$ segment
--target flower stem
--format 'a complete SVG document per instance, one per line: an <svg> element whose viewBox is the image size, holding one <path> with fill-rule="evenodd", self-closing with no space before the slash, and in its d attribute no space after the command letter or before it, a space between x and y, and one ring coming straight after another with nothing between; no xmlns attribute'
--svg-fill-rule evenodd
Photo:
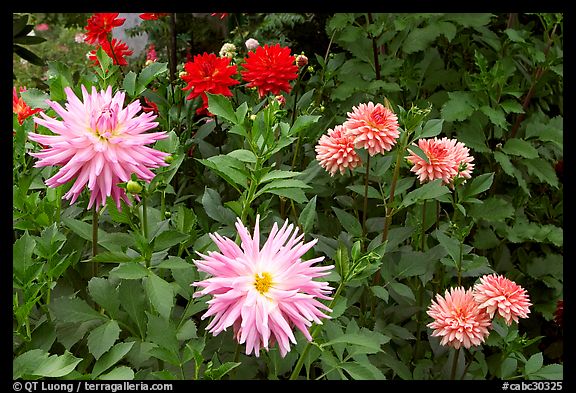
<svg viewBox="0 0 576 393"><path fill-rule="evenodd" d="M459 356L460 348L459 348L455 350L452 364L450 376L450 380L455 380L456 372L458 361Z"/></svg>
<svg viewBox="0 0 576 393"><path fill-rule="evenodd" d="M311 334L312 340L307 342L305 347L298 360L289 378L291 380L295 380L299 375L301 369L304 363L306 357L309 350L312 345L312 343L321 330L322 325L316 325ZM331 301L328 306L331 310L332 309L338 297L344 286L345 281L343 279L339 285Z"/></svg>
<svg viewBox="0 0 576 393"><path fill-rule="evenodd" d="M93 212L92 223L92 256L95 257L98 252L98 217L99 219L98 210L96 204L92 207ZM94 261L92 266L93 272L93 276L96 276L98 272L98 263Z"/></svg>
<svg viewBox="0 0 576 393"><path fill-rule="evenodd" d="M367 234L366 222L367 218L368 202L368 189L369 181L370 159L370 154L368 154L366 164L366 169L364 189L364 193L363 216L363 221L362 225L363 231L363 237L366 238Z"/></svg>

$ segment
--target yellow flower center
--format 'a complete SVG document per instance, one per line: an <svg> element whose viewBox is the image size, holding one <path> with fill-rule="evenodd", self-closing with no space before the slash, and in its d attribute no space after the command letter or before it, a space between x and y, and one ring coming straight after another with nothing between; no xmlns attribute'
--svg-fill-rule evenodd
<svg viewBox="0 0 576 393"><path fill-rule="evenodd" d="M270 274L266 272L262 272L264 273L259 273L255 275L255 279L254 284L255 288L262 294L265 294L271 286L272 284L272 278Z"/></svg>

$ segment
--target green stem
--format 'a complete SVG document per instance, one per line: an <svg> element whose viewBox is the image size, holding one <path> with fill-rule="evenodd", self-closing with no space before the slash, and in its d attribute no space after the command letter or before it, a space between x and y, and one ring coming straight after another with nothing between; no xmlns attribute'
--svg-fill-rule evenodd
<svg viewBox="0 0 576 393"><path fill-rule="evenodd" d="M366 169L364 189L364 193L363 216L363 221L362 225L363 231L363 237L366 238L367 236L367 232L366 223L367 219L368 201L368 189L369 181L370 159L370 154L368 154L366 164Z"/></svg>
<svg viewBox="0 0 576 393"><path fill-rule="evenodd" d="M98 210L96 204L91 208L93 209L92 226L92 256L95 257L98 252L98 218L99 220ZM93 261L92 268L93 269L92 273L94 277L98 274L98 263Z"/></svg>
<svg viewBox="0 0 576 393"><path fill-rule="evenodd" d="M398 148L397 154L393 176L390 188L390 195L388 203L386 205L386 214L384 227L382 235L382 243L384 243L387 239L390 223L391 225L392 212L396 185L398 180L400 167L401 163L402 155L404 151L404 144Z"/></svg>
<svg viewBox="0 0 576 393"><path fill-rule="evenodd" d="M291 380L295 380L299 375L301 369L304 363L306 357L309 350L312 345L312 343L321 330L322 325L316 325L311 334L312 340L307 342L305 347L296 364L289 378ZM342 280L339 285L330 303L329 302L328 308L332 309L338 297L344 286L344 280Z"/></svg>
<svg viewBox="0 0 576 393"><path fill-rule="evenodd" d="M450 376L450 380L455 380L455 378L457 367L458 360L459 356L460 348L459 348L455 350L451 370Z"/></svg>

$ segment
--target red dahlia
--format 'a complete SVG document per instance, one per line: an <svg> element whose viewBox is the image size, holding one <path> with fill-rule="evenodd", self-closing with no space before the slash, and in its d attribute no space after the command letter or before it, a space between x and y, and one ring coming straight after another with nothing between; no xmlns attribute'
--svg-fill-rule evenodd
<svg viewBox="0 0 576 393"><path fill-rule="evenodd" d="M138 16L142 19L145 20L158 20L158 19L167 15L169 14L167 13L142 13Z"/></svg>
<svg viewBox="0 0 576 393"><path fill-rule="evenodd" d="M201 107L197 109L197 114L207 113L208 100L206 93L217 94L228 96L232 96L229 86L241 83L231 77L237 73L237 65L230 65L230 59L227 57L217 57L214 53L209 54L204 51L204 54L194 56L193 61L184 63L185 74L180 78L188 84L181 90L192 90L186 98L190 100L200 96L202 97L203 103Z"/></svg>
<svg viewBox="0 0 576 393"><path fill-rule="evenodd" d="M23 98L19 97L16 87L13 87L13 113L17 114L17 118L20 125L22 125L25 119L37 113L43 110L39 108L33 109L25 102ZM21 86L20 93L27 90Z"/></svg>
<svg viewBox="0 0 576 393"><path fill-rule="evenodd" d="M130 56L134 53L129 48L127 44L114 38L111 40L112 44L112 49L109 41L105 41L100 44L102 48L108 55L113 60L113 64L118 65L124 66L128 64L124 56ZM95 66L99 64L96 54L97 49L91 51L89 55L89 59L93 61Z"/></svg>
<svg viewBox="0 0 576 393"><path fill-rule="evenodd" d="M100 44L103 42L107 41L108 35L112 30L115 27L121 26L124 22L126 18L118 18L119 13L96 13L88 19L86 28L85 42L92 44Z"/></svg>
<svg viewBox="0 0 576 393"><path fill-rule="evenodd" d="M247 87L257 87L260 98L270 92L277 96L282 91L289 93L292 87L289 82L297 78L298 68L295 64L295 58L288 47L281 47L279 43L273 46L266 45L257 47L255 51L250 51L243 65L244 70L241 73L244 80L248 82Z"/></svg>

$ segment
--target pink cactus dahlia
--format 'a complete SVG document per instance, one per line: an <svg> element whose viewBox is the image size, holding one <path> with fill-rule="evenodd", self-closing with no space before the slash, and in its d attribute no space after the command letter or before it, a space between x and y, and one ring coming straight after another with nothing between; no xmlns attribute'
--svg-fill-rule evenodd
<svg viewBox="0 0 576 393"><path fill-rule="evenodd" d="M328 132L320 138L315 149L320 166L324 168L333 176L338 170L343 175L347 168L352 169L361 164L361 160L354 147L354 137L348 133L343 125L337 125L332 129L328 129Z"/></svg>
<svg viewBox="0 0 576 393"><path fill-rule="evenodd" d="M491 327L491 319L487 312L479 307L475 300L471 289L466 290L462 287L457 287L450 290L446 290L443 298L439 293L428 309L427 314L435 320L427 325L434 330L431 336L437 336L442 337L441 345L450 346L458 350L462 345L466 348L479 345L484 342L485 338L489 335L489 330Z"/></svg>
<svg viewBox="0 0 576 393"><path fill-rule="evenodd" d="M366 148L371 156L391 150L395 144L400 134L398 130L399 126L396 114L378 102L375 106L372 102L366 104L362 103L353 108L352 112L347 113L348 118L343 125L354 138L354 142L357 148Z"/></svg>
<svg viewBox="0 0 576 393"><path fill-rule="evenodd" d="M411 171L417 175L421 183L438 179L442 179L445 184L452 184L456 177L461 177L467 179L471 177L471 172L474 166L472 162L474 158L469 155L469 149L462 143L454 139L449 139L445 137L441 139L435 138L431 139L419 139L416 144L424 153L428 160L422 158L409 149L407 151L411 154L405 158L412 164Z"/></svg>
<svg viewBox="0 0 576 393"><path fill-rule="evenodd" d="M529 307L531 306L527 292L519 285L503 276L495 274L487 275L480 278L480 282L474 286L474 297L480 308L485 309L492 319L496 313L503 317L507 325L511 325L513 321L518 323L518 318L527 318L530 311Z"/></svg>
<svg viewBox="0 0 576 393"><path fill-rule="evenodd" d="M312 340L307 328L314 322L321 324L320 318L331 318L320 310L332 311L315 298L331 300L327 295L332 289L327 282L312 281L314 278L326 275L333 266L311 266L315 263L322 261L323 257L316 258L305 261L299 259L318 241L302 242L303 234L297 236L298 228L287 222L279 229L275 222L266 243L260 249L259 222L257 215L253 238L239 219L236 225L241 241L240 247L232 240L222 237L216 233L210 235L220 251L207 253L209 255L198 254L204 259L194 261L200 271L207 273L212 277L190 284L204 289L194 293L194 297L212 294L212 299L207 302L209 306L202 318L214 317L207 327L215 336L232 325L235 338L240 344L246 344L246 354L254 353L258 358L260 348L269 349L269 345L277 343L282 358L290 351L290 342L297 343L292 328L297 327L308 340Z"/></svg>
<svg viewBox="0 0 576 393"><path fill-rule="evenodd" d="M77 178L64 197L74 203L86 185L91 192L88 208L105 204L110 195L120 210L122 200L131 205L124 189L116 184L128 181L133 173L145 181L150 181L155 174L149 169L167 165L163 159L170 154L144 146L166 137L166 132L143 133L159 125L153 121L156 117L152 112L143 113L135 117L142 107L138 100L123 108L125 92L117 92L113 97L111 85L105 91L97 92L94 86L90 95L82 85L83 103L68 86L65 90L67 97L66 109L58 103L47 100L51 108L61 117L62 121L54 119L41 112L42 119L34 118L35 122L50 129L55 135L48 135L29 133L29 139L49 147L39 152L30 154L38 159L34 167L61 166L58 172L45 182L50 187L57 187Z"/></svg>

